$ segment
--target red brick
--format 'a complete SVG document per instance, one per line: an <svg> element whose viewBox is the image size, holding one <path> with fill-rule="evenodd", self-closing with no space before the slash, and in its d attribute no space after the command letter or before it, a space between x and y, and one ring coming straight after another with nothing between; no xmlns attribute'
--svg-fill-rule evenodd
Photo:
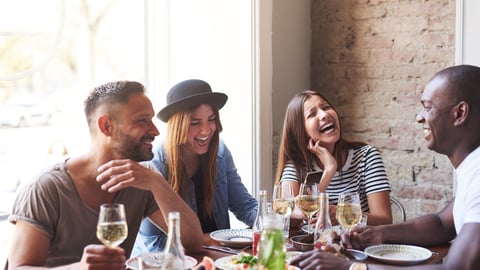
<svg viewBox="0 0 480 270"><path fill-rule="evenodd" d="M393 189L392 194L401 199L405 207L409 218L438 211L452 198L452 168L447 158L431 151L426 147L421 127L415 120L415 116L421 109L419 98L425 85L434 73L447 66L454 64L455 46L455 0L440 0L432 1L410 0L383 1L379 0L317 0L312 2L312 60L311 67L313 87L321 87L336 104L341 115L346 137L368 142L382 150L382 156Z"/></svg>

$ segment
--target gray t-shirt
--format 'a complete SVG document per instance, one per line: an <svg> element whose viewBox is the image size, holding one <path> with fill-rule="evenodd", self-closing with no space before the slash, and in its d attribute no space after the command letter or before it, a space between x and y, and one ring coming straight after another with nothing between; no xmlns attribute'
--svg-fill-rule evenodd
<svg viewBox="0 0 480 270"><path fill-rule="evenodd" d="M18 220L27 221L43 232L51 239L50 248L46 264L49 267L74 263L80 261L85 246L89 244L102 244L96 237L96 227L99 209L92 209L83 203L70 176L67 171L64 163L58 163L39 176L38 180L23 188L17 196L9 221L14 224ZM128 227L128 238L120 245L125 250L127 259L129 257L142 219L156 211L158 207L151 192L134 188L127 188L118 192L114 203L124 203Z"/></svg>

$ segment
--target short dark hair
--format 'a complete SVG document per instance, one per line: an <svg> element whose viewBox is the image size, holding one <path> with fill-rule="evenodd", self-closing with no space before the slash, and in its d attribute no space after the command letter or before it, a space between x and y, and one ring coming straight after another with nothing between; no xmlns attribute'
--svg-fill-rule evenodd
<svg viewBox="0 0 480 270"><path fill-rule="evenodd" d="M84 112L86 117L89 124L94 111L101 105L107 103L109 104L124 103L128 102L129 97L133 94L140 93L145 93L145 87L141 83L133 81L112 81L114 82L109 82L94 88L86 99L84 103Z"/></svg>
<svg viewBox="0 0 480 270"><path fill-rule="evenodd" d="M480 94L480 67L475 66L471 65L459 65L455 66L452 66L444 69L435 74L434 78L437 77L442 77L447 80L447 84L450 89L450 94L454 102L465 101L469 103L476 101L478 101Z"/></svg>

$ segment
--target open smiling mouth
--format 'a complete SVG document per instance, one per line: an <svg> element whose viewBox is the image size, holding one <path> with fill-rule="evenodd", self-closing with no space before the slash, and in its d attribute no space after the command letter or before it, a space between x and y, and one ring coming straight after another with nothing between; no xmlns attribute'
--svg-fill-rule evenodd
<svg viewBox="0 0 480 270"><path fill-rule="evenodd" d="M203 146L208 143L209 137L196 137L195 140L198 144Z"/></svg>
<svg viewBox="0 0 480 270"><path fill-rule="evenodd" d="M155 138L153 137L146 137L142 139L142 143L148 145L152 145L153 142Z"/></svg>
<svg viewBox="0 0 480 270"><path fill-rule="evenodd" d="M324 127L320 129L320 132L323 133L327 132L334 129L334 127L335 127L333 123L331 123L324 126Z"/></svg>
<svg viewBox="0 0 480 270"><path fill-rule="evenodd" d="M427 128L424 128L423 131L424 137L426 137L430 135L431 134L431 130Z"/></svg>

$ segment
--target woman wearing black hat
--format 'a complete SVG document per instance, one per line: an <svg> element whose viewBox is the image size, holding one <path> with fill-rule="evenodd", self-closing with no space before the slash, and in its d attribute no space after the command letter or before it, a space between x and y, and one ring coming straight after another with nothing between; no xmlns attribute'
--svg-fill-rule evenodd
<svg viewBox="0 0 480 270"><path fill-rule="evenodd" d="M165 141L154 148L154 157L150 163L162 173L172 186L197 214L204 232L211 232L216 230L230 228L230 224L228 210L232 211L238 219L250 227L253 223L256 215L257 202L249 193L243 184L234 164L230 151L219 137L222 127L219 116L219 111L225 104L228 98L224 93L212 92L209 84L201 80L186 80L172 87L167 95L167 104L157 115L162 121L167 122L167 132ZM162 250L167 236L147 219L142 224L136 243L133 256L143 252L149 252Z"/></svg>

